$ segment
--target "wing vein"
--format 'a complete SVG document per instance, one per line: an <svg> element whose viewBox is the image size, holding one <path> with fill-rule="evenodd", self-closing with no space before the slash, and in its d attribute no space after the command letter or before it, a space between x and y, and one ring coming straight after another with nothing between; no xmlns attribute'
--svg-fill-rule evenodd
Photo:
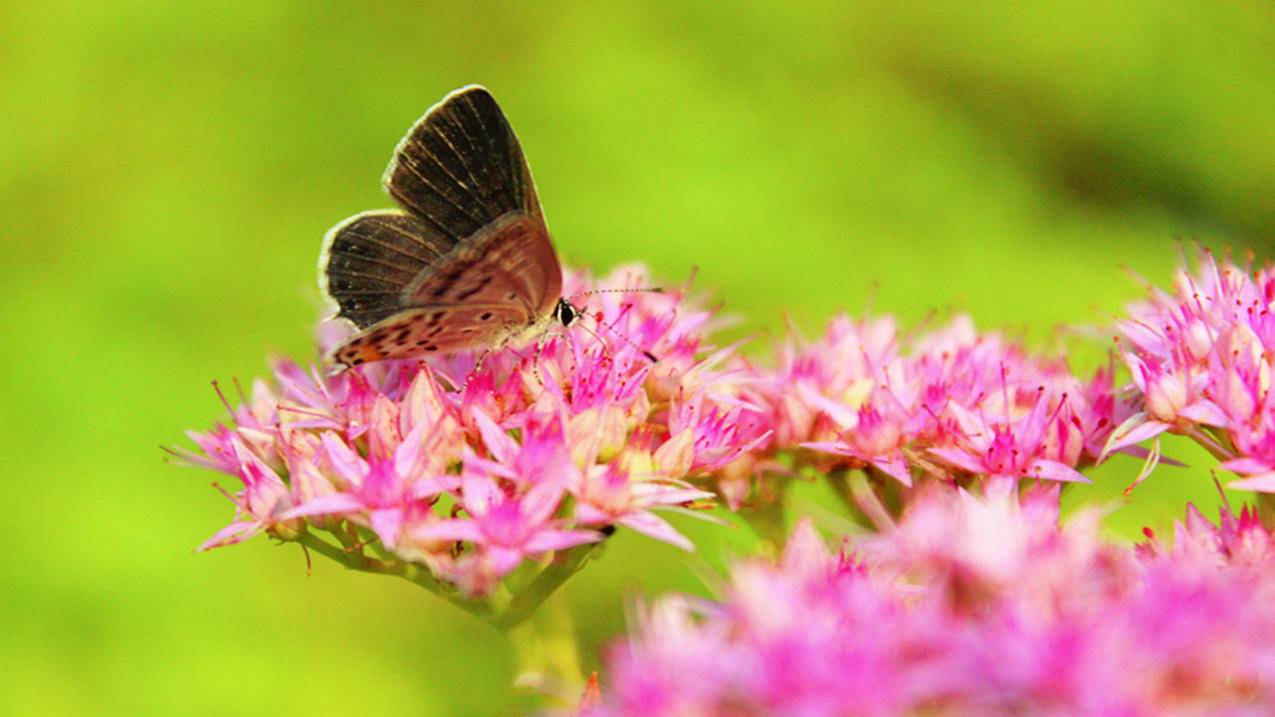
<svg viewBox="0 0 1275 717"><path fill-rule="evenodd" d="M486 219L475 217L464 208L451 199L446 193L440 190L427 178L410 162L403 162L402 164L427 187L447 203L464 215L478 226L481 227L488 223ZM427 153L423 153L427 156L432 156Z"/></svg>

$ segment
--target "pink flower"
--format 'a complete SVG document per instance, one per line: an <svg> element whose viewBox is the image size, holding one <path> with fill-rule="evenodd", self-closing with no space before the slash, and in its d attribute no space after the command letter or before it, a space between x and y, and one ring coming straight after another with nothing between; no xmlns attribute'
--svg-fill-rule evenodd
<svg viewBox="0 0 1275 717"><path fill-rule="evenodd" d="M551 519L562 498L563 485L551 483L537 485L520 495L510 495L491 475L484 475L485 466L470 464L462 483L463 506L470 517L463 519L446 519L420 523L409 530L410 540L418 542L445 541L463 541L475 545L497 576L502 576L515 568L525 557L568 548L601 539L601 535L591 531L565 530L555 527L556 522Z"/></svg>
<svg viewBox="0 0 1275 717"><path fill-rule="evenodd" d="M234 495L226 494L236 506L236 518L241 518L219 531L200 546L198 550L203 551L241 542L262 532L267 531L285 538L295 534L296 527L286 514L287 510L291 505L288 488L275 472L255 455L238 439L232 438L229 443L237 461L236 472L244 484L244 490Z"/></svg>
<svg viewBox="0 0 1275 717"><path fill-rule="evenodd" d="M843 715L971 715L1038 714L1059 715L1266 714L1275 709L1275 614L1268 608L1275 593L1275 574L1265 568L1269 535L1254 519L1227 519L1216 529L1195 515L1174 550L1135 550L1103 540L1092 512L1059 527L1057 489L984 497L930 483L915 496L896 532L860 539L858 562L827 550L808 524L797 527L778 565L752 559L734 566L728 588L718 603L673 595L639 609L634 631L610 654L602 701L589 715L779 714L812 717ZM1263 545L1261 552L1241 547L1243 558L1219 558L1222 545Z"/></svg>
<svg viewBox="0 0 1275 717"><path fill-rule="evenodd" d="M977 475L983 475L994 481L1028 478L1064 481L1089 482L1084 476L1068 465L1067 460L1074 464L1078 455L1066 453L1067 441L1049 443L1050 430L1066 433L1072 429L1062 413L1064 403L1054 403L1041 386L1036 402L1027 417L1017 423L990 421L955 404L948 405L962 431L955 446L930 448L929 452L958 469Z"/></svg>
<svg viewBox="0 0 1275 717"><path fill-rule="evenodd" d="M643 480L631 475L616 462L605 466L595 466L590 469L595 475L584 477L572 488L579 501L575 513L581 525L602 527L616 525L622 525L653 538L690 551L694 544L664 520L652 512L652 508L679 506L698 501L710 500L714 494L697 489L686 483L667 479Z"/></svg>
<svg viewBox="0 0 1275 717"><path fill-rule="evenodd" d="M392 550L397 547L404 524L428 515L435 497L459 487L460 481L456 476L432 474L425 466L425 441L430 424L422 421L396 449L391 457L366 461L331 433L324 433L322 439L327 463L347 490L317 496L288 511L286 517L293 518L336 515L370 527L385 547Z"/></svg>
<svg viewBox="0 0 1275 717"><path fill-rule="evenodd" d="M958 317L948 325L908 341L900 340L891 323L851 324L843 318L835 321L824 344L809 344L797 355L789 344L780 355L780 369L772 375L761 372L761 399L777 417L777 435L827 436L798 444L819 453L808 460L821 470L871 467L909 487L916 473L951 481L967 474L999 482L1033 479L1084 481L1077 468L1092 459L1118 410L1123 417L1124 409L1114 401L1108 372L1082 384L1060 360L1036 357L998 335L977 333L968 317ZM854 352L847 348L847 337L853 337Z"/></svg>
<svg viewBox="0 0 1275 717"><path fill-rule="evenodd" d="M1175 523L1172 545L1166 548L1158 545L1150 531L1146 531L1150 540L1138 547L1148 559L1169 560L1185 564L1195 563L1204 566L1248 565L1259 566L1275 561L1275 536L1260 522L1256 507L1244 506L1237 517L1226 504L1220 510L1220 521L1216 526L1209 522L1192 503L1187 505L1185 520Z"/></svg>
<svg viewBox="0 0 1275 717"><path fill-rule="evenodd" d="M583 315L569 330L545 336L540 343L495 350L428 359L378 362L328 376L285 359L274 362L275 383L255 382L251 399L230 410L232 424L192 435L197 451L175 451L183 461L242 477L246 489L235 497L238 519L207 545L229 544L263 531L279 537L312 540L327 532L341 544L336 554L362 559L362 545L376 542L378 555L415 565L471 595L486 595L519 563L599 539L598 529L623 526L689 549L689 541L651 511L711 502L713 494L692 486L686 479L712 475L768 440L767 418L746 399L744 386L752 378L731 348L713 349L699 334L715 320L680 292L648 293L609 290L650 285L641 269L631 267L598 284L582 274L567 274L566 293L587 292L599 284L609 292L576 297ZM348 328L324 324L320 330L320 350L341 339Z"/></svg>
<svg viewBox="0 0 1275 717"><path fill-rule="evenodd" d="M854 414L846 414L841 423L847 426L839 435L837 441L803 443L803 447L836 455L853 458L858 465L869 465L896 479L905 486L912 486L910 467L903 450L910 437L906 432L910 422L905 410L896 399L882 391L882 398L862 404Z"/></svg>
<svg viewBox="0 0 1275 717"><path fill-rule="evenodd" d="M1148 301L1128 307L1129 317L1116 324L1126 342L1124 353L1142 409L1123 422L1109 437L1106 452L1139 443L1166 431L1189 435L1221 460L1222 467L1244 477L1231 487L1275 492L1275 402L1270 391L1272 368L1275 364L1275 318L1271 312L1275 272L1269 265L1257 271L1227 261L1219 264L1211 254L1202 251L1195 273L1183 268L1177 273L1173 294L1150 287Z"/></svg>

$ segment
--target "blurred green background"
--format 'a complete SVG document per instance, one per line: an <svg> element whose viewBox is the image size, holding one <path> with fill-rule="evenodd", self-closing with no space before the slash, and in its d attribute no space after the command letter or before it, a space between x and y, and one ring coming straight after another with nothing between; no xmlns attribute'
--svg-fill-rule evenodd
<svg viewBox="0 0 1275 717"><path fill-rule="evenodd" d="M1173 3L1150 0L1054 4L744 3L722 13L713 2L584 6L571 3L469 3L452 8L401 3L203 2L9 2L0 3L0 210L3 220L1 406L10 524L0 581L0 712L11 714L107 713L514 714L525 706L507 687L514 667L505 642L478 623L405 582L346 573L321 560L308 578L300 551L261 541L198 556L191 549L230 519L230 505L208 486L214 475L165 465L158 448L222 416L208 380L261 375L268 350L308 356L318 304L313 269L323 231L352 212L388 204L377 183L394 143L423 110L457 85L483 82L497 95L525 145L559 249L569 262L601 269L641 259L673 283L693 267L749 332L780 328L785 313L814 328L840 307L891 312L912 324L934 311L969 310L981 326L1021 328L1042 347L1058 323L1099 323L1142 290L1119 267L1165 282L1180 238L1270 255L1275 236L1275 15L1268 1ZM606 556L567 586L589 661L623 627L623 607L635 592L701 588L679 552L621 532ZM1206 470L1161 469L1108 524L1127 537L1145 523L1164 530L1189 498L1216 505ZM692 528L710 565L748 544L740 529ZM1080 497L1114 498L1137 467L1116 459Z"/></svg>

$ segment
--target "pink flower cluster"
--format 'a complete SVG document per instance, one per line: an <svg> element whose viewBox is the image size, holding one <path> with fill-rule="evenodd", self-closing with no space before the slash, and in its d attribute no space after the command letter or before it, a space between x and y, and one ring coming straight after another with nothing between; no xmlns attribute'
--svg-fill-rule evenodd
<svg viewBox="0 0 1275 717"><path fill-rule="evenodd" d="M231 410L232 424L191 435L200 452L181 452L185 460L240 478L244 488L230 495L237 519L206 542L203 549L237 543L262 532L284 540L328 530L352 551L367 545L383 556L419 565L469 595L485 595L523 561L598 540L616 525L689 549L690 542L653 511L697 504L713 496L684 480L722 467L768 439L759 411L740 398L745 373L728 349L712 353L699 336L713 317L676 293L623 292L595 294L582 303L587 315L565 335L549 336L539 345L499 348L483 358L466 354L433 361L386 361L327 376L285 360L274 365L275 386L258 380L249 399ZM645 271L630 267L597 284L610 289L646 286ZM568 276L567 293L595 288L585 276ZM321 344L338 340L342 329L325 326Z"/></svg>
<svg viewBox="0 0 1275 717"><path fill-rule="evenodd" d="M1228 261L1219 264L1211 254L1202 251L1197 271L1179 270L1172 293L1149 287L1150 299L1129 308L1129 316L1118 323L1123 357L1129 368L1137 400L1137 410L1111 435L1108 451L1142 442L1166 431L1190 436L1223 461L1221 467L1245 477L1230 487L1275 493L1275 399L1270 390L1272 371L1275 366L1275 269L1269 265L1257 271Z"/></svg>
<svg viewBox="0 0 1275 717"><path fill-rule="evenodd" d="M701 715L1044 715L1144 716L1163 715L1269 715L1275 709L1275 558L1271 534L1247 511L1238 518L1224 510L1221 528L1211 525L1192 509L1170 547L1153 542L1136 549L1106 543L1098 535L1096 515L1082 514L1060 529L1056 488L983 498L934 482L914 495L896 531L851 542L854 553L829 551L809 523L796 528L778 565L755 560L736 565L728 590L719 602L670 596L641 611L635 633L612 653L600 703L581 712L594 717Z"/></svg>
<svg viewBox="0 0 1275 717"><path fill-rule="evenodd" d="M1096 459L1114 423L1122 420L1127 410L1112 394L1112 372L1104 369L1085 382L1072 374L1063 360L1037 357L995 333L977 334L969 317L959 316L940 329L911 338L904 336L890 317L855 321L844 315L832 320L823 339L813 342L790 340L779 349L776 369L760 372L758 403L767 407L772 423L774 449L804 449L802 455L824 471L841 467L870 470L910 487L917 474L948 480L984 476L990 484L1008 488L1023 479L1087 481L1076 469Z"/></svg>

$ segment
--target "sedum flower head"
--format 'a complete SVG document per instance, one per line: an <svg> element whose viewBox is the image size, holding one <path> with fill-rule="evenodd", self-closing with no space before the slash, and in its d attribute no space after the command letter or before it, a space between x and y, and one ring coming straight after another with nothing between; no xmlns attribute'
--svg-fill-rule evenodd
<svg viewBox="0 0 1275 717"><path fill-rule="evenodd" d="M231 411L231 424L192 435L198 450L183 453L188 462L235 476L244 487L232 496L237 520L203 545L203 549L236 543L261 532L287 540L307 530L335 531L352 550L367 544L382 555L423 565L436 577L472 594L484 595L524 561L601 539L612 526L623 526L690 550L691 543L654 512L712 498L687 480L726 466L769 436L759 411L741 398L744 373L730 349L718 351L704 344L700 332L711 325L712 315L677 293L599 293L585 303L585 317L565 335L547 336L541 345L517 346L426 361L386 361L328 376L285 359L274 363L275 383L256 382L251 399ZM613 289L645 285L645 271L629 267L595 285ZM575 273L567 278L567 293L595 288L589 277ZM341 330L327 324L320 329L320 350L341 338Z"/></svg>
<svg viewBox="0 0 1275 717"><path fill-rule="evenodd" d="M1267 492L1275 491L1275 401L1270 392L1272 369L1275 364L1275 318L1272 314L1272 302L1275 298L1275 269L1268 265L1258 270L1227 260L1221 262L1204 250L1194 272L1185 267L1178 270L1171 293L1149 286L1147 300L1129 307L1127 317L1118 322L1122 355L1129 368L1138 410L1113 433L1107 451L1139 443L1167 431L1191 436L1223 460L1222 467L1244 477L1231 486Z"/></svg>
<svg viewBox="0 0 1275 717"><path fill-rule="evenodd" d="M1268 714L1275 707L1275 616L1268 607L1275 594L1275 574L1269 570L1269 533L1254 520L1225 514L1220 528L1190 515L1173 547L1132 549L1101 540L1094 515L1084 515L1059 528L1056 489L1029 492L1020 499L1004 494L982 497L934 485L916 494L896 532L850 542L857 558L827 549L808 523L797 526L779 563L752 560L737 565L720 602L671 596L640 610L632 635L612 651L602 704L584 713L594 716L772 714L797 715L1127 715Z"/></svg>
<svg viewBox="0 0 1275 717"><path fill-rule="evenodd" d="M1125 407L1113 397L1110 371L1102 371L1086 382L1072 374L1062 361L1034 355L996 333L978 334L969 318L961 315L936 330L913 337L902 335L891 319L852 320L842 315L830 324L824 337L811 343L790 339L779 350L776 370L758 370L756 402L767 407L774 428L770 450L798 449L799 455L822 470L869 469L909 487L920 474L950 481L973 476L1008 486L1023 480L1086 481L1077 469L1095 460L1115 420L1124 420Z"/></svg>

